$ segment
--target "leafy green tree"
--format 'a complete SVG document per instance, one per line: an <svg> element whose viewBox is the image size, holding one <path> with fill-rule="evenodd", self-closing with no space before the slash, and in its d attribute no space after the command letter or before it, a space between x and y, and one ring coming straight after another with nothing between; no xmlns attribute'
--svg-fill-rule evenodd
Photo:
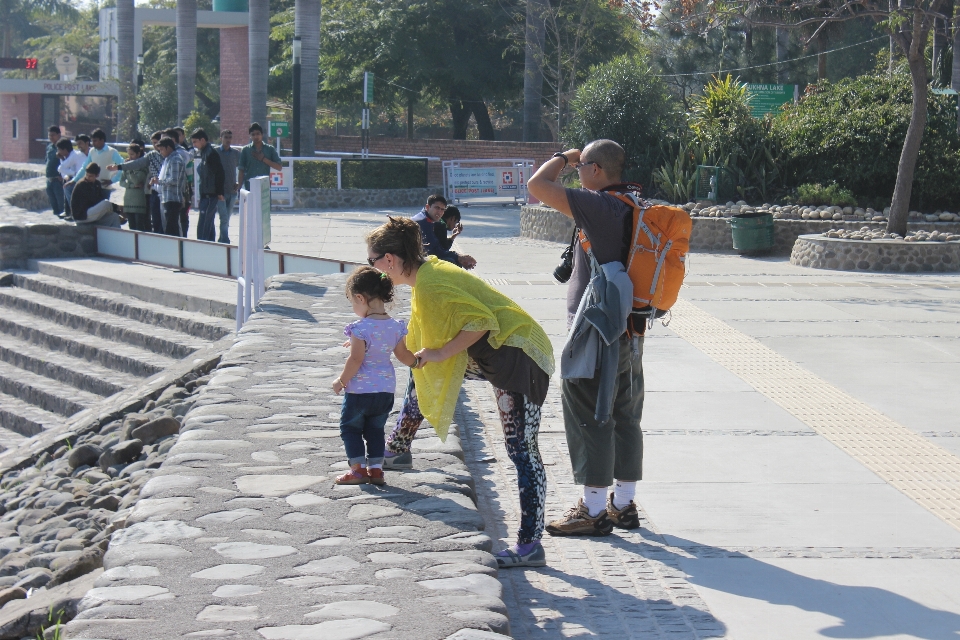
<svg viewBox="0 0 960 640"><path fill-rule="evenodd" d="M646 60L638 57L622 56L590 70L589 79L580 86L572 102L570 123L564 131L564 140L574 147L581 148L590 141L602 138L615 140L625 148L627 156L624 178L649 186L653 170L663 162L663 140L676 137L683 123L678 101L662 80L654 75Z"/></svg>
<svg viewBox="0 0 960 640"><path fill-rule="evenodd" d="M60 0L0 0L0 23L2 30L2 57L12 57L18 45L22 44L27 39L44 35L44 26L49 25L48 18L74 18L79 14L71 2Z"/></svg>
<svg viewBox="0 0 960 640"><path fill-rule="evenodd" d="M825 82L808 91L799 104L788 109L774 120L773 132L782 147L782 164L788 185L794 187L806 183L836 184L852 191L861 202L871 202L875 207L887 206L893 194L900 162L902 143L910 124L912 99L910 76L905 69L900 69L890 78L883 72L832 83ZM960 139L956 132L956 101L952 96L928 95L927 100L927 132L920 147L912 187L911 206L929 209L955 207L960 200Z"/></svg>
<svg viewBox="0 0 960 640"><path fill-rule="evenodd" d="M487 101L505 97L515 98L519 93L523 65L522 52L511 47L510 30L511 14L505 11L502 4L493 0L474 0L467 2L452 0L397 0L387 3L376 0L333 0L324 5L322 19L321 68L325 70L322 92L331 100L344 103L355 102L361 91L363 71L373 71L383 82L377 82L377 102L408 101L408 88L415 97L433 100L449 105L455 138L465 138L470 115L475 116L481 139L493 139L493 128L487 107Z"/></svg>

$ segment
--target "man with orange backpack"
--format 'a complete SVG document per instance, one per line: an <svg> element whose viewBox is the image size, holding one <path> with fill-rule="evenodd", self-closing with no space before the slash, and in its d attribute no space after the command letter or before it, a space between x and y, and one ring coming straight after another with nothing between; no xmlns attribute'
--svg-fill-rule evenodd
<svg viewBox="0 0 960 640"><path fill-rule="evenodd" d="M556 154L531 177L527 186L530 194L574 220L580 231L573 242L573 267L567 294L568 327L577 322L565 348L565 358L583 322L585 291L596 314L587 320L600 330L592 374L563 375L562 399L565 428L575 482L584 486L582 500L546 528L553 535L609 535L615 526L628 529L639 527L639 516L634 500L637 482L642 478L643 439L640 425L644 395L642 360L643 334L649 318L658 317L675 302L690 234L690 219L683 210L670 207L653 207L639 198L639 185L619 183L626 159L623 147L611 140L595 140L581 150L574 149ZM568 164L577 170L582 189L567 189L556 180ZM621 288L606 285L622 282L626 274L633 289L632 306ZM612 338L606 331L618 323L599 316L612 313L622 314ZM593 287L605 288L609 299L603 302L603 291L594 291ZM611 352L616 362L601 363ZM614 492L606 493L615 480Z"/></svg>

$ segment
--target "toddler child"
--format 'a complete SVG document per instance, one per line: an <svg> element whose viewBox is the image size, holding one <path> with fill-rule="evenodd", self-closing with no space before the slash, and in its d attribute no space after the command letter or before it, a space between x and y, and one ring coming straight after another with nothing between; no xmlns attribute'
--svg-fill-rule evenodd
<svg viewBox="0 0 960 640"><path fill-rule="evenodd" d="M394 404L395 374L390 357L391 352L404 364L415 366L419 361L407 348L403 339L407 332L406 326L385 313L385 305L393 300L393 284L389 276L370 267L359 267L348 277L346 284L346 294L360 320L349 324L343 331L349 339L350 354L339 377L332 383L335 394L345 391L341 412L340 429L351 471L335 479L335 484L346 485L366 484L385 485L383 463L385 447L384 425Z"/></svg>

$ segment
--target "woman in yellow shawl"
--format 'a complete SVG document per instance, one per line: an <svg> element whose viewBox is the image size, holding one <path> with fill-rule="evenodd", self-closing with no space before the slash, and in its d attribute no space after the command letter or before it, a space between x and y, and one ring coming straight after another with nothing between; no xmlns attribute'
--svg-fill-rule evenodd
<svg viewBox="0 0 960 640"><path fill-rule="evenodd" d="M387 456L395 462L387 468L403 468L397 461L410 456L410 443L425 417L445 440L464 377L487 380L493 385L508 452L517 469L522 517L517 544L496 555L500 567L545 566L545 554L540 542L544 526L546 478L537 443L541 408L554 368L551 343L540 325L513 301L486 284L483 280L456 266L425 255L418 223L406 218L391 218L367 237L369 264L390 276L395 284L406 284L412 287L411 315L405 344L417 357L397 424L387 443Z"/></svg>

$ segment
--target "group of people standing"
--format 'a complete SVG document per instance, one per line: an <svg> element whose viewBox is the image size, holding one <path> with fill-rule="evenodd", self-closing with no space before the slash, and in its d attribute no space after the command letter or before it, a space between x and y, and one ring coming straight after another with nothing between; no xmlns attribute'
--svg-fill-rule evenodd
<svg viewBox="0 0 960 640"><path fill-rule="evenodd" d="M49 127L49 143L46 153L47 196L54 213L64 219L81 223L114 219L102 217L114 209L109 201L109 191L113 183L125 188L122 212L132 230L188 237L190 209L196 192L198 202L197 239L229 244L229 221L237 193L241 186L249 187L249 178L269 175L271 169L281 170L280 157L276 149L263 141L263 129L257 122L249 127L250 143L239 150L233 147L233 132L222 130L219 145L213 144L204 128L195 129L188 138L184 129L179 127L154 132L151 137L152 151L140 139L128 144L126 160L116 149L106 145L106 134L101 130L77 136L75 142L63 137L57 125ZM219 216L219 238L215 226Z"/></svg>
<svg viewBox="0 0 960 640"><path fill-rule="evenodd" d="M412 219L393 217L367 236L367 264L350 275L346 289L355 313L363 319L346 328L352 355L333 385L335 393L346 392L341 417L341 429L351 469L335 481L340 484L386 483L383 470L412 468L411 442L425 418L443 438L450 426L463 379L485 380L493 386L508 455L516 467L521 512L517 543L496 554L499 567L544 566L547 559L541 540L544 530L555 536L606 536L616 527L631 529L641 525L634 497L642 472L643 441L640 425L643 401L642 336L621 335L610 419L598 419L595 410L600 389L600 371L593 377L561 381L564 423L575 481L583 486L583 497L559 518L545 524L546 475L537 445L541 410L554 369L553 347L541 326L516 303L468 271L477 264L473 258L450 251L446 230L460 234L459 211L444 223L445 199L433 195L422 212ZM591 278L591 262L608 263L623 260L631 236L623 230L633 209L604 190L619 183L625 160L624 150L612 140L597 140L581 151L573 148L550 159L527 181L529 193L573 219L591 245L589 255L577 239L567 301L568 325L572 325ZM390 353L413 370L397 421L388 438L383 428L393 405L394 384ZM395 283L411 286L411 317L406 327L387 316L384 304L391 300ZM575 167L583 188L567 189L558 182L559 173L569 166Z"/></svg>

